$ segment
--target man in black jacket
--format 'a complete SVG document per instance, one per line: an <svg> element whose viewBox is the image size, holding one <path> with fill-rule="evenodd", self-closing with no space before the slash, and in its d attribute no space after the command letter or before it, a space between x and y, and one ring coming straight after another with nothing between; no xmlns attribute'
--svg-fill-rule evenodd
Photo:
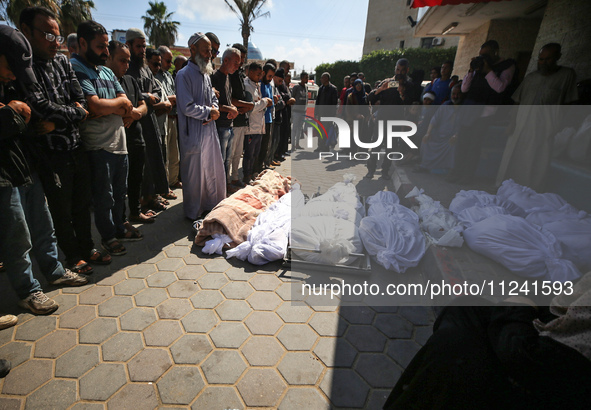
<svg viewBox="0 0 591 410"><path fill-rule="evenodd" d="M319 89L315 105L314 116L319 119L322 117L335 117L336 113L338 98L338 89L330 81L331 77L330 73L326 72L321 75L321 86ZM329 149L329 145L333 145L326 139L322 139L320 136L317 151L326 151Z"/></svg>

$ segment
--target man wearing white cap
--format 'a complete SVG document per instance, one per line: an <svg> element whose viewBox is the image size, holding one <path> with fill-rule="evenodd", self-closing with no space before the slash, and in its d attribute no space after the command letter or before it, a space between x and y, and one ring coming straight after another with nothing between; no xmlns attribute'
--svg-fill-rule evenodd
<svg viewBox="0 0 591 410"><path fill-rule="evenodd" d="M210 210L226 197L226 179L220 144L216 130L215 121L220 115L218 102L213 90L210 77L213 71L211 63L211 42L203 33L195 33L189 40L188 44L190 48L191 57L186 67L179 71L176 77L176 89L179 130L179 144L181 163L181 176L183 184L184 209L186 217L195 220Z"/></svg>

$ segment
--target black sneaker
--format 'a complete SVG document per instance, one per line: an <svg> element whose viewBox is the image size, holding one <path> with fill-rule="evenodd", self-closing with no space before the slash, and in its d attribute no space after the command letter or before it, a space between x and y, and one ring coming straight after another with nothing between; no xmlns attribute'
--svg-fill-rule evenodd
<svg viewBox="0 0 591 410"><path fill-rule="evenodd" d="M60 307L55 301L51 299L41 291L38 291L31 294L26 298L19 301L18 305L23 308L31 311L36 314L43 315L47 315L53 313Z"/></svg>
<svg viewBox="0 0 591 410"><path fill-rule="evenodd" d="M3 378L7 376L11 369L11 364L8 360L2 359L0 359L0 378Z"/></svg>

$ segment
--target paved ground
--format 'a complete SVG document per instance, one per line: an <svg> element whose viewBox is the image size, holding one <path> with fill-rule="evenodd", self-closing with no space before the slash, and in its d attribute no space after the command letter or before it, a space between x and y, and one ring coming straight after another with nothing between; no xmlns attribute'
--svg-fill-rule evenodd
<svg viewBox="0 0 591 410"><path fill-rule="evenodd" d="M312 299L293 300L291 288L300 284L277 263L258 269L244 262L205 255L192 245L191 223L183 218L182 205L179 200L158 217L157 223L142 228L146 240L129 244L127 256L116 257L110 266L96 268L90 284L80 288L52 289L42 281L46 292L61 304L54 315L36 317L15 308L16 299L4 275L0 276L1 312L19 314L19 325L0 331L0 357L11 360L14 369L0 384L0 409L123 409L176 408L213 409L278 408L283 409L380 408L395 382L414 354L430 335L433 315L429 307L355 307L321 302ZM322 191L342 179L342 173L354 171L363 177L365 170L362 164L332 163L327 170L310 166L317 161L303 161L310 154L303 152L292 173L302 182L305 192L313 194L320 185ZM360 194L367 195L385 188L395 190L400 181L358 180ZM290 175L290 160L279 170Z"/></svg>

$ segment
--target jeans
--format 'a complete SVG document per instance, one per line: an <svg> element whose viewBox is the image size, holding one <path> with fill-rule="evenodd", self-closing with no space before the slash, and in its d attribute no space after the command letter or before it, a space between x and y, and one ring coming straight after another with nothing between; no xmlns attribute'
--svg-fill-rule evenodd
<svg viewBox="0 0 591 410"><path fill-rule="evenodd" d="M276 157L276 151L279 145L280 140L281 136L281 123L276 123L276 122L272 124L273 129L272 134L272 139L268 153L265 162L270 165L274 161Z"/></svg>
<svg viewBox="0 0 591 410"><path fill-rule="evenodd" d="M222 158L224 162L225 174L228 175L230 164L231 157L232 143L234 135L232 127L224 128L226 127L218 127L217 130L221 148Z"/></svg>
<svg viewBox="0 0 591 410"><path fill-rule="evenodd" d="M262 171L265 165L269 165L269 163L265 163L265 160L270 149L271 139L273 127L273 123L265 123L265 132L262 136L260 148L259 153L255 162L254 168L254 172L259 173Z"/></svg>
<svg viewBox="0 0 591 410"><path fill-rule="evenodd" d="M127 185L128 163L126 154L114 154L104 150L97 150L93 151L89 151L92 175L92 185L95 219L96 226L103 240L107 241L125 232L123 216L125 207L125 197L127 190Z"/></svg>
<svg viewBox="0 0 591 410"><path fill-rule="evenodd" d="M299 145L300 138L303 138L303 129L305 116L305 112L299 112L292 110L293 127L292 134L292 146Z"/></svg>
<svg viewBox="0 0 591 410"><path fill-rule="evenodd" d="M32 251L44 276L51 282L63 276L65 271L62 265L58 260L57 242L55 236L51 216L45 200L45 195L41 184L37 175L35 173L32 184L16 188L8 187L0 187L0 226L2 226L2 233L0 237L0 259L4 262L9 280L19 298L24 299L34 292L41 291L41 287L37 279L33 277L31 260L29 253Z"/></svg>
<svg viewBox="0 0 591 410"><path fill-rule="evenodd" d="M127 192L128 196L129 212L130 216L139 216L141 209L141 205L140 201L141 195L141 189L144 173L146 151L145 146L129 144L128 147L128 187Z"/></svg>

